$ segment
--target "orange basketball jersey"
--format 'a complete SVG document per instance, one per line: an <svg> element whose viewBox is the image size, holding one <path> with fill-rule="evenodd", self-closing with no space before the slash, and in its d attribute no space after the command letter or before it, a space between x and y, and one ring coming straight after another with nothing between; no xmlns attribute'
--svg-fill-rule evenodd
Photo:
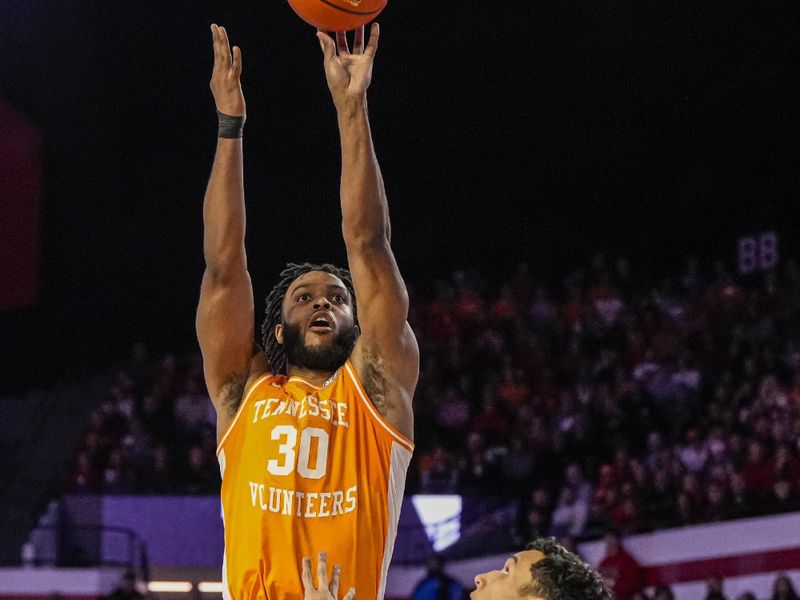
<svg viewBox="0 0 800 600"><path fill-rule="evenodd" d="M414 444L388 424L369 401L349 360L321 388L298 378L266 374L255 381L245 392L241 406L216 449L222 475L221 496L225 535L225 553L223 563L223 598L235 600L300 600L304 597L300 575L302 557L309 556L315 566L318 551L327 551L329 568L338 563L342 568L340 590L355 586L358 598L382 600L394 544L408 465Z"/></svg>

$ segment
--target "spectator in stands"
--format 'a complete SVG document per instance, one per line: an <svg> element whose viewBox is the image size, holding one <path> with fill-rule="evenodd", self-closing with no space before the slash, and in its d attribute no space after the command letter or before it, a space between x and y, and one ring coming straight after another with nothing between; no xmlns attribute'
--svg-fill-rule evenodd
<svg viewBox="0 0 800 600"><path fill-rule="evenodd" d="M503 441L508 435L510 428L508 420L498 407L494 396L494 392L487 386L481 406L481 411L474 419L471 425L472 430L482 434L489 443L497 443Z"/></svg>
<svg viewBox="0 0 800 600"><path fill-rule="evenodd" d="M213 429L216 424L216 416L209 397L201 382L201 374L192 374L185 381L182 392L176 399L174 405L174 418L175 422L184 434L189 434L209 428Z"/></svg>
<svg viewBox="0 0 800 600"><path fill-rule="evenodd" d="M448 386L441 395L437 394L434 400L437 407L436 421L444 437L454 443L463 438L463 432L470 419L470 405L455 386Z"/></svg>
<svg viewBox="0 0 800 600"><path fill-rule="evenodd" d="M171 465L169 450L165 445L158 445L152 449L149 462L140 477L141 483L141 491L145 493L162 494L167 494L174 493L179 486L176 474Z"/></svg>
<svg viewBox="0 0 800 600"><path fill-rule="evenodd" d="M515 494L525 494L531 490L533 483L535 460L535 453L530 447L526 439L520 434L515 434L511 439L510 446L499 458L500 475L513 487Z"/></svg>
<svg viewBox="0 0 800 600"><path fill-rule="evenodd" d="M594 489L590 504L590 520L593 525L600 526L604 528L608 527L610 519L610 513L618 500L618 484L617 475L613 466L609 464L602 464L599 469L598 479Z"/></svg>
<svg viewBox="0 0 800 600"><path fill-rule="evenodd" d="M210 458L202 446L198 445L193 445L187 453L187 466L180 474L182 489L185 493L194 494L212 494L219 489L219 473L210 468Z"/></svg>
<svg viewBox="0 0 800 600"><path fill-rule="evenodd" d="M650 524L655 528L664 528L669 526L675 521L675 511L676 499L675 492L672 486L666 469L662 468L654 472L652 484L644 488L645 513L649 516Z"/></svg>
<svg viewBox="0 0 800 600"><path fill-rule="evenodd" d="M107 596L105 600L144 600L144 596L136 588L136 574L131 570L127 570L123 575L121 583L112 593Z"/></svg>
<svg viewBox="0 0 800 600"><path fill-rule="evenodd" d="M588 503L591 496L591 485L584 475L582 467L576 463L569 464L565 471L565 484L561 491L570 490L574 492L576 497L580 498L584 502Z"/></svg>
<svg viewBox="0 0 800 600"><path fill-rule="evenodd" d="M611 526L622 534L630 534L638 532L642 529L640 512L634 495L635 493L630 483L623 484L623 486L620 500L611 512L610 519Z"/></svg>
<svg viewBox="0 0 800 600"><path fill-rule="evenodd" d="M648 432L646 444L647 448L645 462L648 469L652 472L656 472L661 469L666 469L669 464L669 449L665 443L663 434L660 431L655 430Z"/></svg>
<svg viewBox="0 0 800 600"><path fill-rule="evenodd" d="M743 473L746 491L748 499L751 503L756 504L769 500L773 490L774 480L774 466L766 455L762 442L753 439L748 446L748 459Z"/></svg>
<svg viewBox="0 0 800 600"><path fill-rule="evenodd" d="M567 467L565 474L566 481L560 492L558 501L552 516L550 535L557 536L567 535L576 536L581 534L587 521L589 513L589 505L591 494L591 484L585 479L580 465L573 463Z"/></svg>
<svg viewBox="0 0 800 600"><path fill-rule="evenodd" d="M704 600L727 600L726 596L724 595L722 578L718 575L714 575L708 580L707 587L707 592Z"/></svg>
<svg viewBox="0 0 800 600"><path fill-rule="evenodd" d="M681 491L688 499L692 507L692 511L694 515L698 515L700 512L704 502L704 490L700 482L701 480L696 476L688 473L683 475L681 483Z"/></svg>
<svg viewBox="0 0 800 600"><path fill-rule="evenodd" d="M67 473L66 482L66 486L69 491L80 492L96 492L101 490L101 479L98 471L93 464L89 452L85 451L81 451L77 457L76 464L72 470Z"/></svg>
<svg viewBox="0 0 800 600"><path fill-rule="evenodd" d="M653 595L652 600L674 600L675 598L674 594L671 588L667 585L662 585L655 588Z"/></svg>
<svg viewBox="0 0 800 600"><path fill-rule="evenodd" d="M800 509L800 502L793 490L792 482L786 479L775 481L773 488L773 497L771 501L766 507L769 512L791 512Z"/></svg>
<svg viewBox="0 0 800 600"><path fill-rule="evenodd" d="M575 536L582 534L587 519L589 507L587 502L578 497L577 493L573 488L565 487L560 494L559 500L553 513L549 534L556 536L566 535Z"/></svg>
<svg viewBox="0 0 800 600"><path fill-rule="evenodd" d="M631 600L634 594L641 591L643 585L641 568L637 561L623 548L619 535L615 533L608 533L605 538L606 548L605 556L598 565L598 570L614 593L616 600Z"/></svg>
<svg viewBox="0 0 800 600"><path fill-rule="evenodd" d="M791 447L788 443L784 442L778 446L775 453L774 464L775 480L778 481L800 482L800 459L793 454Z"/></svg>
<svg viewBox="0 0 800 600"><path fill-rule="evenodd" d="M137 480L136 475L131 466L125 458L123 452L120 448L116 448L110 451L108 458L108 463L103 471L103 480L102 485L105 492L112 494L129 494L136 491Z"/></svg>
<svg viewBox="0 0 800 600"><path fill-rule="evenodd" d="M705 507L702 520L705 522L713 522L722 520L726 517L728 509L724 490L720 484L716 482L711 482L707 488Z"/></svg>
<svg viewBox="0 0 800 600"><path fill-rule="evenodd" d="M520 524L515 540L519 543L524 543L524 540L533 539L550 530L550 516L552 509L552 503L550 495L546 489L541 487L534 490L530 495L525 504L521 507Z"/></svg>
<svg viewBox="0 0 800 600"><path fill-rule="evenodd" d="M442 446L437 446L431 451L426 453L425 460L420 461L420 481L422 493L437 494L455 494L458 483L458 474L451 454Z"/></svg>
<svg viewBox="0 0 800 600"><path fill-rule="evenodd" d="M496 462L496 453L487 448L483 434L473 431L468 434L466 444L466 455L461 459L458 469L457 477L460 493L468 495L485 496L496 493L499 482L499 474ZM426 489L424 483L422 488Z"/></svg>
<svg viewBox="0 0 800 600"><path fill-rule="evenodd" d="M445 558L442 554L436 553L429 557L427 563L427 572L424 578L418 583L413 592L412 596L412 600L461 600L464 596L465 592L462 586L454 579L445 573L444 569L445 563Z"/></svg>
<svg viewBox="0 0 800 600"><path fill-rule="evenodd" d="M730 506L727 517L729 519L749 516L752 512L752 508L748 500L746 493L746 487L744 477L739 473L733 473L730 477Z"/></svg>
<svg viewBox="0 0 800 600"><path fill-rule="evenodd" d="M687 472L693 475L697 475L702 472L709 458L709 453L708 449L704 443L699 430L696 428L690 428L686 435L686 443L679 452L680 459Z"/></svg>
<svg viewBox="0 0 800 600"><path fill-rule="evenodd" d="M797 593L791 580L787 575L783 574L776 578L773 586L773 590L771 600L800 600L800 597Z"/></svg>
<svg viewBox="0 0 800 600"><path fill-rule="evenodd" d="M138 418L144 426L144 430L153 438L156 443L163 443L168 444L173 442L175 429L174 424L173 412L168 405L168 401L162 398L163 393L148 393L143 398L139 406Z"/></svg>

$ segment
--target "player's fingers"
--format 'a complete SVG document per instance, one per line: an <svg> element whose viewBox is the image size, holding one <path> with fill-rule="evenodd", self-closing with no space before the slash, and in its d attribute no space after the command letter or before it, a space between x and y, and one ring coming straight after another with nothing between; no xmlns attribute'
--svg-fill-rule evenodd
<svg viewBox="0 0 800 600"><path fill-rule="evenodd" d="M324 57L328 60L333 60L336 55L336 48L335 43L331 37L325 33L318 30L317 35L320 42L321 47Z"/></svg>
<svg viewBox="0 0 800 600"><path fill-rule="evenodd" d="M345 54L350 54L347 41L346 32L341 31L336 33L337 48L340 55Z"/></svg>
<svg viewBox="0 0 800 600"><path fill-rule="evenodd" d="M371 27L369 41L366 49L364 53L374 57L377 51L380 33L380 28L378 23L373 23Z"/></svg>
<svg viewBox="0 0 800 600"><path fill-rule="evenodd" d="M214 68L221 66L221 60L222 56L220 39L219 26L215 24L211 24L212 42L212 48L214 56Z"/></svg>
<svg viewBox="0 0 800 600"><path fill-rule="evenodd" d="M237 77L241 74L242 68L242 55L241 50L238 46L234 46L232 54L232 69L235 76Z"/></svg>
<svg viewBox="0 0 800 600"><path fill-rule="evenodd" d="M313 590L314 586L312 577L311 572L311 563L310 558L304 557L302 560L301 578L304 590Z"/></svg>
<svg viewBox="0 0 800 600"><path fill-rule="evenodd" d="M323 590L328 588L327 560L327 556L326 552L320 552L319 554L317 570L317 580L318 588L316 589Z"/></svg>
<svg viewBox="0 0 800 600"><path fill-rule="evenodd" d="M329 586L330 592L334 599L338 600L338 596L340 577L341 569L339 565L334 565L333 570L331 581Z"/></svg>
<svg viewBox="0 0 800 600"><path fill-rule="evenodd" d="M343 600L353 600L354 597L356 592L355 588L351 587L348 591L346 595L344 596Z"/></svg>
<svg viewBox="0 0 800 600"><path fill-rule="evenodd" d="M364 25L355 30L355 36L353 48L353 52L356 54L363 54L364 50Z"/></svg>
<svg viewBox="0 0 800 600"><path fill-rule="evenodd" d="M223 53L223 67L230 68L232 59L229 41L227 33L225 27L220 27L220 31L222 44L221 45L221 49Z"/></svg>

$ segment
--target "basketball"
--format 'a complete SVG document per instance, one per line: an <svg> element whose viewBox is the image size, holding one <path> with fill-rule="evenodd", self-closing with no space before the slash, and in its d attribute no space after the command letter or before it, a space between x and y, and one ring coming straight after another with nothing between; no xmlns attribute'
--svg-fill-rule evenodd
<svg viewBox="0 0 800 600"><path fill-rule="evenodd" d="M346 31L353 30L375 19L386 6L387 0L288 0L291 7L301 18L313 26L323 31Z"/></svg>

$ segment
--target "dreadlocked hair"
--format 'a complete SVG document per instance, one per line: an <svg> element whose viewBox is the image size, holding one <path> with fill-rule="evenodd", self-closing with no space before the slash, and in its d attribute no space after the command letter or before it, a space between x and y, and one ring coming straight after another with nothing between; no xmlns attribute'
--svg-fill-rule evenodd
<svg viewBox="0 0 800 600"><path fill-rule="evenodd" d="M279 344L275 336L275 326L283 322L283 300L292 282L304 274L314 271L322 271L338 277L344 284L351 296L354 320L357 324L355 298L351 275L347 269L337 267L328 263L316 264L305 262L300 264L294 263L287 263L286 267L280 272L280 279L267 296L265 302L266 306L265 317L261 327L262 339L262 346L269 362L271 373L286 374L288 369L286 354L284 346Z"/></svg>
<svg viewBox="0 0 800 600"><path fill-rule="evenodd" d="M527 546L526 550L539 550L545 557L531 566L532 582L518 590L521 596L536 596L549 600L613 600L613 596L600 574L574 554L568 551L556 542L555 538L537 538Z"/></svg>

